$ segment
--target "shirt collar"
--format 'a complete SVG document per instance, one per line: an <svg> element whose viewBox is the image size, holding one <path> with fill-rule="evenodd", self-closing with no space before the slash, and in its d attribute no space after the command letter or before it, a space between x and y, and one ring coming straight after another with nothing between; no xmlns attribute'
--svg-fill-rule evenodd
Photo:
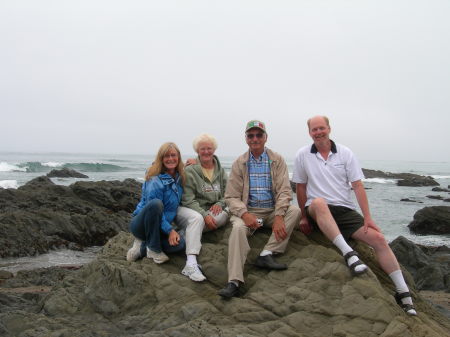
<svg viewBox="0 0 450 337"><path fill-rule="evenodd" d="M336 152L337 154L337 148L335 143L330 138L331 146L331 152L335 154ZM311 147L310 153L316 154L318 151L318 150L314 143L313 143Z"/></svg>
<svg viewBox="0 0 450 337"><path fill-rule="evenodd" d="M256 159L253 155L251 151L249 151L250 153L249 159L255 161L262 161L264 159L268 158L267 151L265 147L263 152L259 157L259 159Z"/></svg>

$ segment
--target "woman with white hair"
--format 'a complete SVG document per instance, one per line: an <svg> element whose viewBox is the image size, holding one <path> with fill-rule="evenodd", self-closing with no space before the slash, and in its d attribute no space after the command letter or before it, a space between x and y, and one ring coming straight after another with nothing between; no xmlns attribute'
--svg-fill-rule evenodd
<svg viewBox="0 0 450 337"><path fill-rule="evenodd" d="M188 276L191 280L199 282L207 279L203 274L197 261L197 256L200 253L202 232L216 229L226 224L228 220L229 216L225 209L226 205L224 199L224 195L227 178L226 174L220 163L219 159L214 154L217 147L217 142L215 138L208 134L201 134L193 140L193 147L198 155L196 163L185 168L186 182L182 199L182 206L178 208L176 221L182 228L186 228L186 232L185 236L187 261L182 273L183 275Z"/></svg>

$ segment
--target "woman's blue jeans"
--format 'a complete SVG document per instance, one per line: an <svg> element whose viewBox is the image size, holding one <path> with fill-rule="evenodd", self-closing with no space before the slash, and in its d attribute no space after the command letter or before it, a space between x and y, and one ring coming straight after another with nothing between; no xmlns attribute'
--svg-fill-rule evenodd
<svg viewBox="0 0 450 337"><path fill-rule="evenodd" d="M180 251L185 249L185 240L180 235L180 241L178 245L174 246L169 245L168 235L161 230L161 223L164 207L162 201L158 199L153 199L147 203L147 204L132 220L130 224L130 232L137 238L143 241L141 248L141 257L145 257L147 253L146 248L158 253L162 251L169 253Z"/></svg>

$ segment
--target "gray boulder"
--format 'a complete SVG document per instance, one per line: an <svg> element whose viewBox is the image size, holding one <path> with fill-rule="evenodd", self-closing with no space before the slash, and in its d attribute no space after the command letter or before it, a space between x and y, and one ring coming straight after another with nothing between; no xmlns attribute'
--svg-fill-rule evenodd
<svg viewBox="0 0 450 337"><path fill-rule="evenodd" d="M392 241L390 245L401 265L407 269L413 277L417 288L421 290L445 290L450 293L450 248L445 246L435 247L428 247L416 244L401 236Z"/></svg>
<svg viewBox="0 0 450 337"><path fill-rule="evenodd" d="M433 206L427 207L421 209L414 214L413 220L408 226L411 232L418 234L450 234L450 206Z"/></svg>

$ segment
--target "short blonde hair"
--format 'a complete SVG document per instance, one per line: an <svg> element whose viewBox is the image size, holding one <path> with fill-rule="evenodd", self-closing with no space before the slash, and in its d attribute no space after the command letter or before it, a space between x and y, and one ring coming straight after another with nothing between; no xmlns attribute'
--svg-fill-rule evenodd
<svg viewBox="0 0 450 337"><path fill-rule="evenodd" d="M203 133L196 137L193 141L193 148L198 154L198 148L200 143L205 142L211 143L213 146L214 150L216 150L218 146L217 141L215 137L209 134L205 133Z"/></svg>

